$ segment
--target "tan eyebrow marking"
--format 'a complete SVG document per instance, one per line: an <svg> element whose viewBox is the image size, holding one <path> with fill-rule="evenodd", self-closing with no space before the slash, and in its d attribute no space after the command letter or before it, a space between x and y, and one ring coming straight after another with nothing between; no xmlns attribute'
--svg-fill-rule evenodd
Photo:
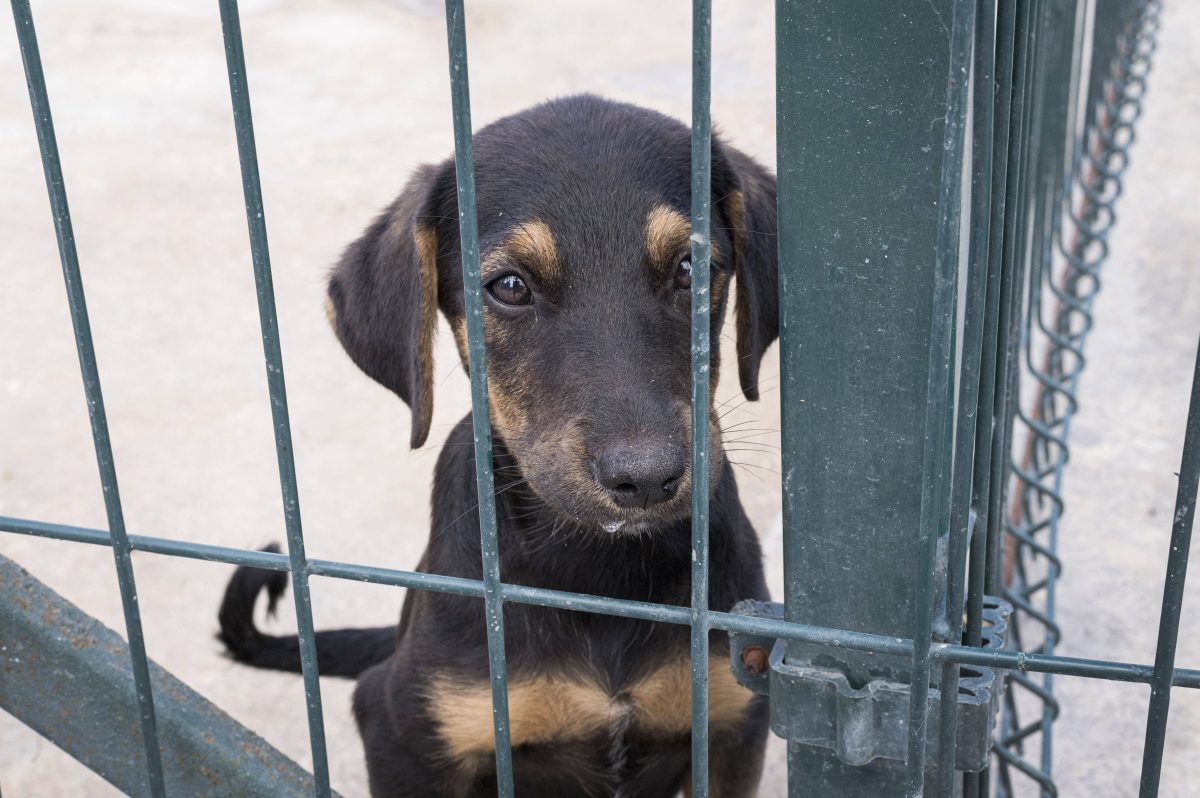
<svg viewBox="0 0 1200 798"><path fill-rule="evenodd" d="M690 219L668 205L661 204L654 207L648 215L646 226L646 250L652 265L665 269L675 267L675 260L690 249L691 224ZM722 249L712 241L712 261L721 261L723 257Z"/></svg>
<svg viewBox="0 0 1200 798"><path fill-rule="evenodd" d="M558 259L555 239L548 225L541 220L535 219L520 224L511 234L508 243L509 249L522 261L552 272L558 272Z"/></svg>
<svg viewBox="0 0 1200 798"><path fill-rule="evenodd" d="M674 266L673 261L687 245L691 230L690 220L674 209L666 205L657 205L648 214L646 226L646 247L651 263L657 266Z"/></svg>
<svg viewBox="0 0 1200 798"><path fill-rule="evenodd" d="M545 281L554 281L562 277L555 238L548 225L540 219L533 219L519 223L509 234L504 243L486 254L481 265L485 279L500 269L506 260L512 260L531 270L538 279Z"/></svg>

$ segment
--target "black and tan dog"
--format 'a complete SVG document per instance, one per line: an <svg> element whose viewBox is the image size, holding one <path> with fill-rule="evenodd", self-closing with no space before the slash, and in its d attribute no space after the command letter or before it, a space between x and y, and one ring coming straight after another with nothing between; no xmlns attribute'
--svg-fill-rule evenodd
<svg viewBox="0 0 1200 798"><path fill-rule="evenodd" d="M496 500L503 579L509 583L669 604L688 604L690 586L690 132L683 124L648 110L584 96L550 102L485 127L474 136L490 397L495 437ZM690 671L687 627L507 603L504 611L516 793L521 796L672 796L686 784L690 755ZM372 793L377 796L494 796L496 780L483 602L474 598L410 590L397 628L317 633L320 673L359 678L353 707L365 746ZM465 327L454 163L420 169L397 200L347 249L328 282L329 312L338 337L355 364L411 406L413 447L426 441L432 410L433 341L439 308L452 326L465 363ZM746 397L756 399L760 359L777 334L775 179L747 156L716 140L712 152L713 253L712 380L717 383L719 333L731 284L736 277L737 373ZM711 778L714 797L753 795L760 775L766 728L766 705L732 679L727 635L713 633L710 669ZM457 424L437 462L432 503L432 535L418 570L479 580L482 571L470 417ZM711 409L711 607L725 611L742 598L766 598L759 543L739 501L715 411ZM284 575L239 568L220 608L221 636L235 658L262 667L299 671L296 637L265 636L252 623L255 596L265 587L274 600L284 588Z"/></svg>

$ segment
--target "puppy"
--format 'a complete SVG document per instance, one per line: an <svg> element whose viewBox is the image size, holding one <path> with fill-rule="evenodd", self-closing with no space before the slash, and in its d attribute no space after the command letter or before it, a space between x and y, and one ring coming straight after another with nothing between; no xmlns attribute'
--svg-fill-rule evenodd
<svg viewBox="0 0 1200 798"><path fill-rule="evenodd" d="M506 583L685 606L690 595L690 131L676 120L630 105L580 95L546 103L480 129L474 142L501 573ZM686 786L690 764L689 628L683 626L506 603L505 627L515 787L521 797L613 796L667 798ZM492 796L497 787L483 602L477 598L413 590L405 598L398 628L319 632L317 642L320 673L359 678L353 703L374 796ZM401 194L345 252L328 281L328 311L337 336L354 363L411 407L413 448L427 440L433 403L433 342L439 309L449 322L465 366L466 338L454 162L419 169ZM718 380L720 331L732 282L736 282L737 373L745 397L756 400L760 359L778 334L775 180L763 167L717 139L712 147L712 385ZM724 798L755 794L767 731L767 706L731 677L728 635L712 632L710 670L710 794ZM436 464L431 539L417 570L474 579L482 577L471 416L456 425ZM715 410L710 406L711 608L724 611L743 598L767 599L758 541L739 501ZM233 656L249 665L299 671L296 637L265 636L253 624L254 600L265 587L273 602L285 587L285 574L239 568L220 610L221 636Z"/></svg>

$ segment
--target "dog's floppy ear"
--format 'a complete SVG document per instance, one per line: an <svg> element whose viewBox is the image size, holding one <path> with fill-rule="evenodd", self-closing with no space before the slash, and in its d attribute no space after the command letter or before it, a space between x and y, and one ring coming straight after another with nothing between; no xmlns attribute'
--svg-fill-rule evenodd
<svg viewBox="0 0 1200 798"><path fill-rule="evenodd" d="M778 271L776 193L776 178L756 161L730 146L714 140L714 190L729 228L733 244L737 286L735 312L738 371L741 389L748 400L759 399L759 367L765 351L778 336Z"/></svg>
<svg viewBox="0 0 1200 798"><path fill-rule="evenodd" d="M412 415L410 445L414 448L421 446L429 433L433 406L433 340L437 325L438 297L439 206L447 179L445 163L440 167L424 166L417 170L399 197L345 251L328 279L327 306L330 322L346 352L366 374L397 394L410 407ZM453 171L449 171L450 189L453 193Z"/></svg>

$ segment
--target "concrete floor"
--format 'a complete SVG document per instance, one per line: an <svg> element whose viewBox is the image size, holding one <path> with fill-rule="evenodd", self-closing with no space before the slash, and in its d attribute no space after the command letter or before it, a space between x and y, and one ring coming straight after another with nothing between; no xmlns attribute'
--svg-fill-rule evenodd
<svg viewBox="0 0 1200 798"><path fill-rule="evenodd" d="M283 538L282 515L216 3L42 0L35 9L105 390L129 531L241 548ZM323 275L340 250L397 191L414 165L446 157L452 148L443 13L436 0L245 0L242 17L275 275L306 539L311 556L403 568L414 566L426 540L429 479L438 441L467 409L467 380L452 363L450 335L440 336L438 397L430 446L407 451L407 409L354 368L328 331L321 308ZM1059 596L1065 653L1151 661L1190 367L1200 322L1195 130L1200 129L1200 7L1176 2L1165 10L1161 47L1113 247L1074 434L1062 544L1067 566ZM0 388L0 514L103 527L105 519L38 156L15 38L0 29ZM599 0L578 3L473 1L468 15L474 119L478 125L550 96L589 90L687 117L689 109L689 4ZM230 568L136 553L134 557L149 651L156 660L303 764L309 761L300 679L236 667L222 657L213 637L216 604ZM1063 703L1055 761L1065 795L1133 795L1147 689L1060 678ZM773 162L773 20L769 4L717 3L714 21L714 114L731 142ZM110 553L104 549L0 535L0 550L112 627L123 628ZM0 712L0 787L8 798L106 795L112 788ZM402 597L396 589L317 579L312 585L318 627L393 622ZM323 688L334 787L349 797L366 792L361 750L349 716L350 684L326 679ZM1200 700L1180 694L1173 707L1163 795L1184 796L1200 776ZM749 470L739 477L752 520L764 534L774 590L782 579L775 475ZM1185 614L1179 663L1200 667L1200 614ZM778 428L778 393L733 415ZM761 794L783 795L783 774L777 745ZM286 605L276 628L289 628Z"/></svg>

